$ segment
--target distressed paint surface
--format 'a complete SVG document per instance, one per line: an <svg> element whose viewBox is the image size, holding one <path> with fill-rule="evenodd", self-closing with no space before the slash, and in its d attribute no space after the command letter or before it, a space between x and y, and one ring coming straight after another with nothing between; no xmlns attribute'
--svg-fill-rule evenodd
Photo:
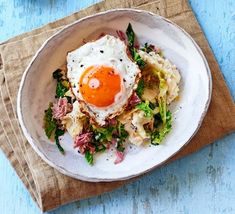
<svg viewBox="0 0 235 214"><path fill-rule="evenodd" d="M145 214L156 213L235 213L235 134L231 134L198 152L152 172L141 179L131 184L117 190L111 193L67 205L51 212L60 214L91 213L147 213ZM193 9L206 35L218 61L230 90L233 97L235 99L235 0L208 0L202 1L194 0L190 0ZM49 0L0 0L0 41L4 40L18 34L32 29L67 15L93 3L98 2L98 0ZM7 214L15 213L19 214L36 214L40 212L7 160L4 155L0 151L0 214Z"/></svg>

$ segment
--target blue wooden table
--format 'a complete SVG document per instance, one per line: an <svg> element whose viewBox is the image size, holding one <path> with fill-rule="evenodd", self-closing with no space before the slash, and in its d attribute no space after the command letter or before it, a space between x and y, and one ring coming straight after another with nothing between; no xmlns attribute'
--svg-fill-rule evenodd
<svg viewBox="0 0 235 214"><path fill-rule="evenodd" d="M190 156L177 161L160 169L155 170L140 180L113 192L90 199L77 202L62 207L52 212L53 213L69 214L76 213L141 213L208 213L235 213L235 134L231 134L198 152ZM190 0L190 3L207 37L217 59L233 97L235 99L235 0ZM98 1L96 0L0 0L0 40L2 41L20 33L30 30L79 10ZM40 211L19 179L7 160L4 155L0 151L0 214L35 214L40 213Z"/></svg>

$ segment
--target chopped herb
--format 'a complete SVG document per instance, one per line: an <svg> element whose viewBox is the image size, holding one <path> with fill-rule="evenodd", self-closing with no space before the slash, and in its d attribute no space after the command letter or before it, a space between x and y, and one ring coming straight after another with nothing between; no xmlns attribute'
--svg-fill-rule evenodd
<svg viewBox="0 0 235 214"><path fill-rule="evenodd" d="M100 145L95 144L95 151L98 152L102 152L106 150L106 146L103 144L98 144Z"/></svg>
<svg viewBox="0 0 235 214"><path fill-rule="evenodd" d="M144 90L144 80L142 79L140 79L138 83L138 85L136 91L137 94L140 98L143 94Z"/></svg>
<svg viewBox="0 0 235 214"><path fill-rule="evenodd" d="M144 111L146 117L151 117L153 114L153 112L149 105L149 101L145 100L147 101L141 103L136 106L137 108L143 111Z"/></svg>
<svg viewBox="0 0 235 214"><path fill-rule="evenodd" d="M56 121L53 117L52 110L52 105L54 104L50 103L48 108L49 109L45 110L44 119L44 127L46 136L50 139L52 135L56 128Z"/></svg>
<svg viewBox="0 0 235 214"><path fill-rule="evenodd" d="M117 139L117 150L121 152L124 152L125 148L123 144L124 144L125 141L128 136L128 132L125 130L124 125L125 124L119 123L117 127L118 136Z"/></svg>
<svg viewBox="0 0 235 214"><path fill-rule="evenodd" d="M117 150L121 152L124 152L125 148L123 145L124 141L119 139L117 139Z"/></svg>
<svg viewBox="0 0 235 214"><path fill-rule="evenodd" d="M128 133L125 129L123 124L119 123L118 124L115 128L111 126L103 128L104 127L98 128L92 125L92 130L94 134L94 139L93 144L94 144L96 148L96 152L101 152L106 150L106 143L111 141L113 137L117 139L117 150L122 152L125 150L124 143L124 142L128 135Z"/></svg>
<svg viewBox="0 0 235 214"><path fill-rule="evenodd" d="M90 165L94 164L93 163L93 154L91 154L88 150L86 151L85 152L85 158Z"/></svg>
<svg viewBox="0 0 235 214"><path fill-rule="evenodd" d="M55 133L55 138L56 144L59 150L63 155L65 152L63 148L60 144L59 137L63 135L65 131L60 129L57 127Z"/></svg>
<svg viewBox="0 0 235 214"><path fill-rule="evenodd" d="M120 139L125 140L128 136L128 132L125 130L124 125L125 124L119 123L118 126L118 134Z"/></svg>
<svg viewBox="0 0 235 214"><path fill-rule="evenodd" d="M112 133L114 129L113 127L102 128L98 128L94 126L92 126L93 131L95 134L94 136L96 141L100 142L104 142L111 141L112 139Z"/></svg>

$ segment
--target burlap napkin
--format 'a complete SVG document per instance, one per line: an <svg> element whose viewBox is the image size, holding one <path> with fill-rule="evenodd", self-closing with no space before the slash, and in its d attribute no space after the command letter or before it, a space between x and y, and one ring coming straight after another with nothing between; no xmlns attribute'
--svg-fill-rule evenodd
<svg viewBox="0 0 235 214"><path fill-rule="evenodd" d="M0 141L0 146L30 193L41 209L45 211L52 209L66 203L100 194L114 189L124 184L129 181L112 182L106 183L92 183L76 180L63 175L49 166L43 161L39 157L27 142L19 127L16 115L16 98L20 80L23 72L35 53L45 40L64 26L82 17L98 12L113 8L123 7L133 7L151 11L168 18L176 23L187 31L196 41L203 51L208 61L212 72L213 80L213 91L211 104L209 110L199 131L190 143L186 146L174 157L170 161L191 153L221 137L230 132L235 131L235 106L227 88L217 63L201 30L186 0L129 0L123 1L107 0L58 21L49 24L43 27L18 36L5 42L0 45L0 85L1 99L0 110L1 118Z"/></svg>

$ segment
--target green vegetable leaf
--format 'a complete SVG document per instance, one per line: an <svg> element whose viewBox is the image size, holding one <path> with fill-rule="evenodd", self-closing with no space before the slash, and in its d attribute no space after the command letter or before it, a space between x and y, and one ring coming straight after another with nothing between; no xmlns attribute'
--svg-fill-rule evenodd
<svg viewBox="0 0 235 214"><path fill-rule="evenodd" d="M159 105L159 111L163 124L167 123L166 122L166 117L167 109L165 97L161 97L158 99Z"/></svg>
<svg viewBox="0 0 235 214"><path fill-rule="evenodd" d="M157 69L153 69L153 73L157 76L160 82L159 83L159 88L158 103L159 113L155 115L154 116L154 126L156 129L156 131L151 134L151 143L155 145L156 145L160 144L165 137L170 131L171 130L172 116L170 111L168 110L167 109L167 100L166 102L168 87L167 83L165 79L165 71L163 70Z"/></svg>
<svg viewBox="0 0 235 214"><path fill-rule="evenodd" d="M44 128L46 136L50 139L52 135L56 128L56 121L53 117L52 110L52 105L54 104L50 103L48 108L49 109L45 110L44 119Z"/></svg>
<svg viewBox="0 0 235 214"><path fill-rule="evenodd" d="M57 80L56 92L56 96L57 98L62 97L64 97L66 92L69 90L69 85L68 81L62 79L63 76L62 71L61 69L57 69L57 70L53 72L53 78Z"/></svg>
<svg viewBox="0 0 235 214"><path fill-rule="evenodd" d="M158 97L159 111L164 125L166 123L166 119L167 107L166 99L168 88L167 81L166 83L165 77L164 79L165 74L164 70L162 70L154 69L153 72L158 78L160 82L159 85L159 93Z"/></svg>
<svg viewBox="0 0 235 214"><path fill-rule="evenodd" d="M64 134L64 130L62 130L57 127L55 133L55 138L56 144L59 150L63 155L65 152L63 148L60 144L59 137L63 135Z"/></svg>
<svg viewBox="0 0 235 214"><path fill-rule="evenodd" d="M64 97L65 93L68 91L68 87L64 85L60 80L59 82L57 82L56 92L56 96L57 98L62 97Z"/></svg>
<svg viewBox="0 0 235 214"><path fill-rule="evenodd" d="M58 81L60 81L63 75L61 72L63 71L61 69L57 69L57 70L53 72L53 78L57 80Z"/></svg>
<svg viewBox="0 0 235 214"><path fill-rule="evenodd" d="M171 131L172 127L172 115L170 111L167 111L166 116L166 122L161 128L161 129L156 131L151 134L151 144L155 145L159 145L168 133Z"/></svg>
<svg viewBox="0 0 235 214"><path fill-rule="evenodd" d="M138 53L136 48L134 46L135 38L135 34L133 30L132 26L129 22L126 32L128 43L129 50L133 58L133 59L142 70L145 65L145 63L142 59Z"/></svg>
<svg viewBox="0 0 235 214"><path fill-rule="evenodd" d="M133 48L133 52L132 50L133 54L132 55L134 60L140 68L141 69L143 69L146 64L140 56L137 51L136 48Z"/></svg>
<svg viewBox="0 0 235 214"><path fill-rule="evenodd" d="M157 104L152 102L149 102L149 106L153 111L157 106Z"/></svg>
<svg viewBox="0 0 235 214"><path fill-rule="evenodd" d="M127 29L126 28L126 33L128 41L129 47L133 48L134 46L135 34L133 30L132 26L129 22Z"/></svg>
<svg viewBox="0 0 235 214"><path fill-rule="evenodd" d="M88 150L86 151L85 152L85 158L90 165L94 164L93 163L93 154L91 154Z"/></svg>
<svg viewBox="0 0 235 214"><path fill-rule="evenodd" d="M160 124L162 124L163 121L162 120L160 113L158 113L154 115L154 128L158 128Z"/></svg>
<svg viewBox="0 0 235 214"><path fill-rule="evenodd" d="M151 117L153 114L153 110L150 108L149 103L150 105L149 101L145 100L147 101L141 103L136 106L137 108L143 111L144 111L146 117Z"/></svg>
<svg viewBox="0 0 235 214"><path fill-rule="evenodd" d="M144 84L144 80L142 79L140 79L138 83L138 85L136 91L137 94L140 98L143 94L145 85Z"/></svg>
<svg viewBox="0 0 235 214"><path fill-rule="evenodd" d="M65 131L61 129L57 128L55 132L55 136L59 137L60 136L64 135Z"/></svg>

